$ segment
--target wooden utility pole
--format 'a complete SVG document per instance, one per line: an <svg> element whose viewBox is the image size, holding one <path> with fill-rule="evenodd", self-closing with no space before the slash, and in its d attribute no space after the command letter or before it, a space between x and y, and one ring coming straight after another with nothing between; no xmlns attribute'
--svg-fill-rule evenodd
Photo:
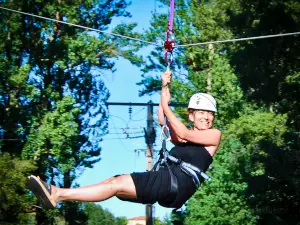
<svg viewBox="0 0 300 225"><path fill-rule="evenodd" d="M107 102L106 104L107 106L111 105L126 106L147 106L147 128L145 132L145 141L147 145L146 158L147 161L146 170L149 171L153 168L153 145L155 142L156 136L154 127L153 112L153 107L155 106L159 106L159 104L151 102L150 100L148 103L120 103ZM153 207L151 204L147 204L146 207L146 225L152 225L154 224L153 213ZM170 106L177 107L187 107L187 104L169 104Z"/></svg>
<svg viewBox="0 0 300 225"><path fill-rule="evenodd" d="M153 143L154 145L156 135L155 132L153 124L153 108L152 101L150 101L148 102L147 111L147 126L146 139L147 149L146 153L147 167L147 171L151 171L151 170L153 167ZM147 204L146 207L146 225L153 225L153 207L151 204Z"/></svg>

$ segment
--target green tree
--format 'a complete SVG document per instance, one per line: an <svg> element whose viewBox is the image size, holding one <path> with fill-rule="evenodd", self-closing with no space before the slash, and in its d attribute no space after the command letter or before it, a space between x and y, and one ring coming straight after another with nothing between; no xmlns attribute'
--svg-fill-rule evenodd
<svg viewBox="0 0 300 225"><path fill-rule="evenodd" d="M35 167L30 161L20 160L16 158L11 157L8 153L0 153L0 212L0 224L26 224L33 218L32 213L34 213L32 206L33 201L30 196L26 195L27 191L25 187L26 185L26 178Z"/></svg>
<svg viewBox="0 0 300 225"><path fill-rule="evenodd" d="M265 168L263 163L257 158L267 158L270 154L262 147L261 142L269 141L275 144L277 142L279 146L283 144L283 136L286 131L285 122L287 116L280 116L260 110L249 109L244 111L242 115L227 126L226 131L224 131L221 145L214 162L214 169L212 172L213 181L207 184L203 185L188 204L188 215L185 220L187 224L245 224L256 224L256 217L261 216L259 207L252 208L252 205L248 205L248 196L244 194L254 183L253 178L265 176ZM258 118L264 118L264 122L257 125Z"/></svg>
<svg viewBox="0 0 300 225"><path fill-rule="evenodd" d="M88 218L88 220L87 224L90 225L125 225L127 224L127 220L125 218L121 217L115 218L111 213L106 210L102 209L102 207L93 203L85 203L84 206L84 211L86 214Z"/></svg>
<svg viewBox="0 0 300 225"><path fill-rule="evenodd" d="M123 57L138 65L142 60L134 54L140 45L135 42L109 37L101 33L91 32L47 20L38 19L34 17L1 10L0 19L0 47L1 51L0 64L0 115L1 151L10 153L19 158L33 160L37 166L35 173L53 184L62 187L71 187L75 178L87 167L92 167L94 163L100 161L101 147L101 137L106 134L107 122L108 115L105 102L110 95L102 79L104 73L115 71L113 58ZM107 30L113 18L130 16L126 9L129 3L124 0L90 1L66 1L54 0L42 1L32 0L28 1L15 0L11 1L0 1L1 5L8 8L82 25L101 30ZM133 31L135 24L120 24L114 28L112 32L139 37ZM66 206L74 203L66 203L61 213L65 216L67 222L73 220L71 210L77 211L81 207ZM38 224L53 223L46 220L42 213L38 213Z"/></svg>
<svg viewBox="0 0 300 225"><path fill-rule="evenodd" d="M300 128L299 123L299 73L300 68L299 61L299 38L296 36L287 36L240 43L240 49L232 52L231 62L240 78L241 86L249 99L256 102L260 106L265 105L272 112L276 114L283 114L287 115L287 129L284 139L284 145L279 146L274 144L274 142L266 141L259 145L265 150L269 156L257 157L254 159L265 166L265 174L262 176L253 177L249 186L248 193L250 197L249 201L254 209L259 213L259 223L266 224L284 223L291 224L295 224L295 221L299 221L299 211L295 206L299 204L299 160L299 132ZM294 32L300 29L299 13L300 5L298 1L267 1L269 2L243 0L239 2L239 10L231 10L230 28L236 37L247 36L258 36L268 34L272 34Z"/></svg>

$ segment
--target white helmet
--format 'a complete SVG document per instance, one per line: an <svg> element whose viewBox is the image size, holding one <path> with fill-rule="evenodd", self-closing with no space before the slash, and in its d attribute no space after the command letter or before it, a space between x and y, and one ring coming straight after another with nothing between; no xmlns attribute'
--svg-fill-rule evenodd
<svg viewBox="0 0 300 225"><path fill-rule="evenodd" d="M194 94L190 99L188 106L189 109L194 109L205 110L215 112L217 112L216 101L211 95L204 93L196 93L198 94Z"/></svg>

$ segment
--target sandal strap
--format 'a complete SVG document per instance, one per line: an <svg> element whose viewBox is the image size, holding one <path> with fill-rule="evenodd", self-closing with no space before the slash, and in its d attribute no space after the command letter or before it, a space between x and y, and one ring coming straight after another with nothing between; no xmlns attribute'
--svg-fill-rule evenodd
<svg viewBox="0 0 300 225"><path fill-rule="evenodd" d="M51 196L52 191L51 193L51 185L50 185L39 178L39 180L48 191Z"/></svg>

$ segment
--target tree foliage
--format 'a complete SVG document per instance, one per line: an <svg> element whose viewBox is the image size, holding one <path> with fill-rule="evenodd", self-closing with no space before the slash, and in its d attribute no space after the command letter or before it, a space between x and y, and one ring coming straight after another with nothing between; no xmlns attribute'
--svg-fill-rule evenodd
<svg viewBox="0 0 300 225"><path fill-rule="evenodd" d="M27 195L26 184L26 178L35 167L30 161L26 161L11 157L8 153L0 153L0 201L0 224L26 224L31 219L32 205L33 202L31 197Z"/></svg>
<svg viewBox="0 0 300 225"><path fill-rule="evenodd" d="M48 181L60 187L71 187L75 178L87 167L92 167L94 163L100 161L101 149L101 137L106 134L108 114L105 104L110 94L103 81L103 76L115 71L113 59L120 57L130 60L134 64L139 65L142 59L134 53L141 47L139 43L108 36L102 33L92 32L64 24L17 13L8 12L1 9L0 20L0 47L1 51L0 62L0 136L0 151L9 153L18 159L31 160L37 165L33 173ZM15 0L11 1L0 1L1 6L20 11L80 25L104 31L111 27L113 32L139 37L133 30L137 24L119 24L113 28L109 25L115 17L127 17L131 15L125 10L129 3L124 0L90 1L60 1L49 0L45 1L33 0L28 1ZM70 203L66 203L61 210L61 214L66 215L65 219L71 223L71 211L78 212L80 205L74 206ZM42 224L46 221L45 216L56 217L39 212L37 223Z"/></svg>
<svg viewBox="0 0 300 225"><path fill-rule="evenodd" d="M102 209L102 207L93 203L88 203L84 204L84 211L88 217L88 221L87 224L90 225L125 225L127 224L127 220L125 218L121 217L119 217L115 218L109 211Z"/></svg>

